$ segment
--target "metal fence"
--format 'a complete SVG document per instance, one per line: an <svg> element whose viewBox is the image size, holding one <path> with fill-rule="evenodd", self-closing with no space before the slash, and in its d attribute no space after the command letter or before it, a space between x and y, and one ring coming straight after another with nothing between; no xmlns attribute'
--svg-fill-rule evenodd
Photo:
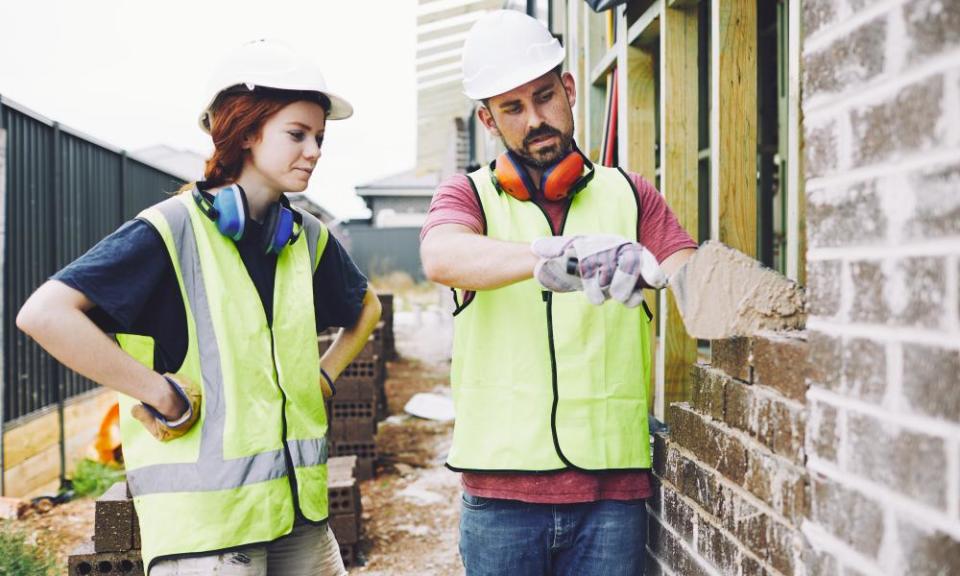
<svg viewBox="0 0 960 576"><path fill-rule="evenodd" d="M176 177L129 157L123 151L92 139L28 110L14 102L0 97L0 129L6 130L5 187L5 208L0 214L5 220L0 227L3 232L3 355L3 423L9 422L92 389L95 384L64 368L15 327L15 317L26 298L53 273L80 255L143 208L164 198L165 194L176 191L183 182Z"/></svg>

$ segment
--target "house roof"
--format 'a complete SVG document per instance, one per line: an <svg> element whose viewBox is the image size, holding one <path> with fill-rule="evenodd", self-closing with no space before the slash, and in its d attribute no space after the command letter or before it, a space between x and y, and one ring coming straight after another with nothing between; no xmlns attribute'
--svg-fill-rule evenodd
<svg viewBox="0 0 960 576"><path fill-rule="evenodd" d="M436 173L429 173L422 175L417 175L414 169L368 183L356 186L356 193L362 197L389 196L420 196L431 197L436 187L440 182L440 175Z"/></svg>

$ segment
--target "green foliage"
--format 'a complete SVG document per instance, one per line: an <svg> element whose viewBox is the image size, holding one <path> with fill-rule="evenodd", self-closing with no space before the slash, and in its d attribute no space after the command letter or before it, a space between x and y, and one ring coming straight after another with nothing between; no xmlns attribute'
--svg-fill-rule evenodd
<svg viewBox="0 0 960 576"><path fill-rule="evenodd" d="M56 563L54 558L41 550L36 546L27 542L26 537L23 533L15 529L8 523L0 523L0 576L53 576L56 572Z"/></svg>
<svg viewBox="0 0 960 576"><path fill-rule="evenodd" d="M107 465L88 459L84 459L78 463L72 478L75 497L89 496L95 498L100 496L115 483L124 480L126 474L122 468Z"/></svg>

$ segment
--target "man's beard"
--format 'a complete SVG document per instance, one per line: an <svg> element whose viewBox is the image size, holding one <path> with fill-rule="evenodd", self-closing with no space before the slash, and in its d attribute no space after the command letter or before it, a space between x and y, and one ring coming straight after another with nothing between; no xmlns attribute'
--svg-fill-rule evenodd
<svg viewBox="0 0 960 576"><path fill-rule="evenodd" d="M505 147L523 163L534 168L542 170L551 166L566 156L572 151L573 143L573 134L565 134L546 123L526 134L521 148L511 148L503 138L501 139ZM533 140L546 136L558 136L559 144L543 148L535 154L530 151L530 146Z"/></svg>

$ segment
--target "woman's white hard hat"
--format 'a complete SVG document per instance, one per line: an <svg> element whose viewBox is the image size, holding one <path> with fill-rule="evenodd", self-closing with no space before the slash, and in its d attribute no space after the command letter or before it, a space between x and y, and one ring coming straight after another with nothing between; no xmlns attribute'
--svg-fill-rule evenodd
<svg viewBox="0 0 960 576"><path fill-rule="evenodd" d="M315 64L283 43L275 40L257 40L240 46L219 63L207 86L208 100L199 119L201 129L209 133L212 108L220 94L229 89L252 90L258 87L286 90L304 91L321 93L329 99L332 104L326 119L335 120L349 118L353 112L352 105L343 98L328 90L324 78Z"/></svg>
<svg viewBox="0 0 960 576"><path fill-rule="evenodd" d="M484 15L471 28L464 43L462 54L463 85L464 93L468 98L479 100L505 93L543 75L561 64L565 57L565 50L542 22L524 13L514 10L497 10Z"/></svg>

